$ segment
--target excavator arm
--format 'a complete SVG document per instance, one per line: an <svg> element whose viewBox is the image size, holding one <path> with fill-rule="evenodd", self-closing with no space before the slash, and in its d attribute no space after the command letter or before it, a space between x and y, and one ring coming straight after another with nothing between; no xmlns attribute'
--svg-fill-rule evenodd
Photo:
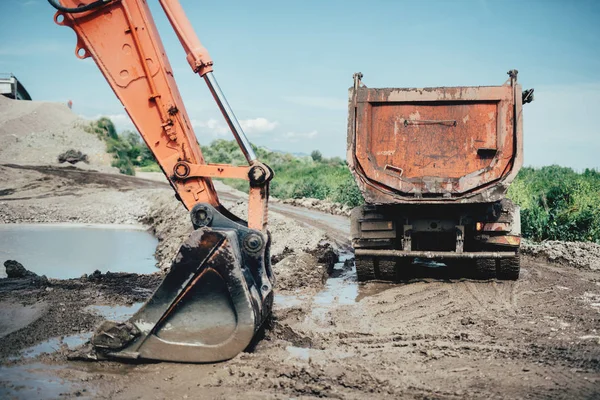
<svg viewBox="0 0 600 400"><path fill-rule="evenodd" d="M173 72L146 0L100 0L84 5L78 0L48 0L57 10L54 19L58 25L71 27L77 35L76 56L81 59L92 58L106 79L155 157L180 200L190 212L194 231L182 246L167 276L147 303L128 322L120 323L106 321L91 339L98 357L105 358L138 358L193 362L209 362L230 359L247 347L271 311L273 296L272 288L274 281L269 258L270 239L267 230L268 185L273 175L271 169L259 161L213 75L213 61L195 34L191 24L177 0L159 0L186 53L191 69L203 78L248 162L247 166L206 164L173 76ZM222 206L212 183L212 178L237 178L249 181L248 222L239 219Z"/></svg>

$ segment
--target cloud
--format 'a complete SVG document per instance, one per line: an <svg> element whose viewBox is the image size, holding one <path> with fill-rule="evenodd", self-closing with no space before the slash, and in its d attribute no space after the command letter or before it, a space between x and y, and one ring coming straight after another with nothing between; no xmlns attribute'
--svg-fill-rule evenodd
<svg viewBox="0 0 600 400"><path fill-rule="evenodd" d="M211 118L205 121L193 119L191 121L193 128L198 131L195 133L212 135L214 137L221 137L229 134L230 130L224 120ZM280 124L276 121L271 121L266 118L258 117L257 118L240 120L240 124L242 128L247 135L256 137L273 130Z"/></svg>
<svg viewBox="0 0 600 400"><path fill-rule="evenodd" d="M346 110L348 106L348 99L331 97L313 96L288 96L283 98L286 101L299 105L313 107L330 110Z"/></svg>
<svg viewBox="0 0 600 400"><path fill-rule="evenodd" d="M240 124L246 133L251 134L260 134L274 130L279 124L277 121L270 121L265 118L259 117L254 119L240 120Z"/></svg>
<svg viewBox="0 0 600 400"><path fill-rule="evenodd" d="M223 122L212 118L206 121L191 119L192 127L198 131L197 133L207 133L213 136L225 136L229 130L228 126Z"/></svg>
<svg viewBox="0 0 600 400"><path fill-rule="evenodd" d="M207 120L202 120L192 119L191 122L193 128L199 136L206 135L216 138L228 137L232 138L229 128L223 119L211 118ZM249 136L256 137L268 132L272 131L280 124L276 121L271 121L266 118L260 117L242 120L239 121L244 131ZM120 113L118 114L101 114L91 117L80 115L80 117L89 120L96 120L102 117L108 117L114 124L118 132L119 131L136 129L129 116L125 113Z"/></svg>
<svg viewBox="0 0 600 400"><path fill-rule="evenodd" d="M315 138L318 134L318 131L314 130L312 131L303 133L291 132L287 132L277 138L276 137L276 141L280 141L297 142L302 139L311 139Z"/></svg>

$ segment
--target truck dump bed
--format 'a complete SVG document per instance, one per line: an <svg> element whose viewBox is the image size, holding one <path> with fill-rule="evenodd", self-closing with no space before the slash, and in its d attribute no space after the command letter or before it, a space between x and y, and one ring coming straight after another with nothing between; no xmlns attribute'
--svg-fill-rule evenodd
<svg viewBox="0 0 600 400"><path fill-rule="evenodd" d="M522 164L522 106L521 87L516 82L516 71L505 85L481 87L447 87L415 89L391 88L375 89L366 87L360 82L361 74L355 75L355 85L349 90L348 153L347 158L350 168L367 203L376 204L409 203L464 203L491 202L501 200Z"/></svg>

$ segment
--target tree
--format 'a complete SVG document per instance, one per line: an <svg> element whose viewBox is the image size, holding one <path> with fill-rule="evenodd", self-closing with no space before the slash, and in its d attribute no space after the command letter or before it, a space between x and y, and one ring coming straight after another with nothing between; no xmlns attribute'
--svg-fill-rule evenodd
<svg viewBox="0 0 600 400"><path fill-rule="evenodd" d="M311 152L311 158L316 162L321 162L323 158L322 154L319 150L315 150Z"/></svg>

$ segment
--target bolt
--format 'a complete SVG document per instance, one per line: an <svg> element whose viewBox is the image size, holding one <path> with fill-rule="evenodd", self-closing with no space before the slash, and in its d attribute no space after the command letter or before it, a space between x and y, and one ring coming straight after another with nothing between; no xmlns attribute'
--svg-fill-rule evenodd
<svg viewBox="0 0 600 400"><path fill-rule="evenodd" d="M252 252L254 252L258 251L262 248L263 244L263 240L258 234L252 233L246 237L245 241L245 245L246 249Z"/></svg>

